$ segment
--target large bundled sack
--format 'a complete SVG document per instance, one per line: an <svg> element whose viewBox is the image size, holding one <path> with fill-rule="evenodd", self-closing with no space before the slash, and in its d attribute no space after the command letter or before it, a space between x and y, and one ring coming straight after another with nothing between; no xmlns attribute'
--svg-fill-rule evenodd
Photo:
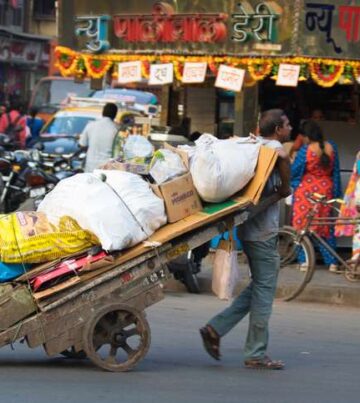
<svg viewBox="0 0 360 403"><path fill-rule="evenodd" d="M38 210L45 213L51 222L56 223L62 215L67 215L73 217L85 229L89 230L97 236L104 250L120 250L134 245L149 237L156 230L167 222L163 200L155 196L146 182L138 176L127 172L117 171L106 171L96 170L94 174L79 174L61 181L44 199L40 204Z"/></svg>
<svg viewBox="0 0 360 403"><path fill-rule="evenodd" d="M17 212L10 214L0 216L0 261L8 263L39 263L49 261L69 255L86 249L99 243L98 239L91 233L81 228L75 220L69 217L60 217L57 225L51 224L44 213L38 212Z"/></svg>
<svg viewBox="0 0 360 403"><path fill-rule="evenodd" d="M220 140L210 135L203 135L198 140L195 147L189 152L190 160L190 169L195 187L202 199L208 202L220 202L225 200L237 192L244 188L254 175L260 149L260 143L248 138L240 138L224 140Z"/></svg>

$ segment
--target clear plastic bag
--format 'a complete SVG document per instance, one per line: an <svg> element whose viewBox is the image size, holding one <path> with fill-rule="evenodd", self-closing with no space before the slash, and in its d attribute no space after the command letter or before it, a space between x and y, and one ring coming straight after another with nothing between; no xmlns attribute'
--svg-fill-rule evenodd
<svg viewBox="0 0 360 403"><path fill-rule="evenodd" d="M165 149L161 149L156 151L152 162L152 166L150 170L150 174L157 184L161 184L181 175L186 174L187 170L180 156L172 151Z"/></svg>
<svg viewBox="0 0 360 403"><path fill-rule="evenodd" d="M126 140L123 147L124 159L127 160L138 158L149 158L153 155L154 151L154 147L144 136L138 135L130 135Z"/></svg>

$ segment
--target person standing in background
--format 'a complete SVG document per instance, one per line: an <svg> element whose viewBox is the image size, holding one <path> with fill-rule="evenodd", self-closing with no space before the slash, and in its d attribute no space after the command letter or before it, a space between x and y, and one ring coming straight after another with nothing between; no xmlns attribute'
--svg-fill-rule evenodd
<svg viewBox="0 0 360 403"><path fill-rule="evenodd" d="M325 195L327 199L337 198L341 196L341 190L340 171L338 154L336 144L325 141L322 131L318 123L313 120L307 120L300 123L299 132L303 136L305 145L298 152L291 168L291 185L294 190L293 201L293 213L292 224L295 229L302 230L306 225L308 213L312 207L312 203L308 198L314 193ZM335 249L336 243L333 227L324 225L310 227ZM318 246L325 264L329 267L330 272L338 272L338 263L335 257L330 254L325 247L320 244ZM326 205L320 205L317 211L317 217L329 217L332 212L331 207ZM304 263L301 268L305 272L307 268ZM300 262L303 257L299 256Z"/></svg>
<svg viewBox="0 0 360 403"><path fill-rule="evenodd" d="M19 148L24 149L26 144L26 138L28 134L26 123L26 117L24 114L24 110L22 105L14 102L11 105L8 112L3 113L0 119L0 133L8 134L15 143L15 146Z"/></svg>
<svg viewBox="0 0 360 403"><path fill-rule="evenodd" d="M357 154L350 179L345 192L344 199L344 205L341 205L339 217L354 218L360 216L360 150ZM353 236L352 249L352 254L351 261L355 263L359 262L360 256L360 225L346 224L337 224L335 230L335 235L339 237L342 236Z"/></svg>
<svg viewBox="0 0 360 403"><path fill-rule="evenodd" d="M37 139L39 138L40 132L44 124L43 120L37 117L36 117L38 113L38 109L36 107L32 107L29 111L29 115L27 118L26 122L28 127L30 131L30 136L26 139L26 143L27 147L28 147L36 143Z"/></svg>
<svg viewBox="0 0 360 403"><path fill-rule="evenodd" d="M79 144L81 148L87 149L85 168L85 172L91 172L111 158L114 139L120 127L114 122L118 109L116 104L112 103L108 103L104 106L101 119L89 122L80 136Z"/></svg>

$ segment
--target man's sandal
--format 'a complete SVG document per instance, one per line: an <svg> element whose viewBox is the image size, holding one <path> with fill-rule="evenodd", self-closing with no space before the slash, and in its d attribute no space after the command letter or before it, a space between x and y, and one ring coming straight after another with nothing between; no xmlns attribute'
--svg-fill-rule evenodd
<svg viewBox="0 0 360 403"><path fill-rule="evenodd" d="M271 360L269 357L265 356L264 358L258 359L254 359L246 360L244 363L246 368L255 369L277 370L281 370L284 369L285 365L283 361L277 360Z"/></svg>
<svg viewBox="0 0 360 403"><path fill-rule="evenodd" d="M214 329L208 325L200 329L200 333L203 343L203 345L205 349L210 356L216 360L220 360L220 338L216 333Z"/></svg>

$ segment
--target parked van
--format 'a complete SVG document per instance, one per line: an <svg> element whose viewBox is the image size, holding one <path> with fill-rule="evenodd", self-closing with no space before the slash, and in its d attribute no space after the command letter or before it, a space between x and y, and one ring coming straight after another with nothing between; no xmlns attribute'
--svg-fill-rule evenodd
<svg viewBox="0 0 360 403"><path fill-rule="evenodd" d="M29 106L38 108L39 112L38 116L47 122L55 112L59 110L62 103L66 102L67 98L71 96L84 97L88 97L92 94L93 90L90 89L90 80L85 80L80 83L75 82L73 78L67 78L59 76L49 76L41 79L34 88Z"/></svg>

